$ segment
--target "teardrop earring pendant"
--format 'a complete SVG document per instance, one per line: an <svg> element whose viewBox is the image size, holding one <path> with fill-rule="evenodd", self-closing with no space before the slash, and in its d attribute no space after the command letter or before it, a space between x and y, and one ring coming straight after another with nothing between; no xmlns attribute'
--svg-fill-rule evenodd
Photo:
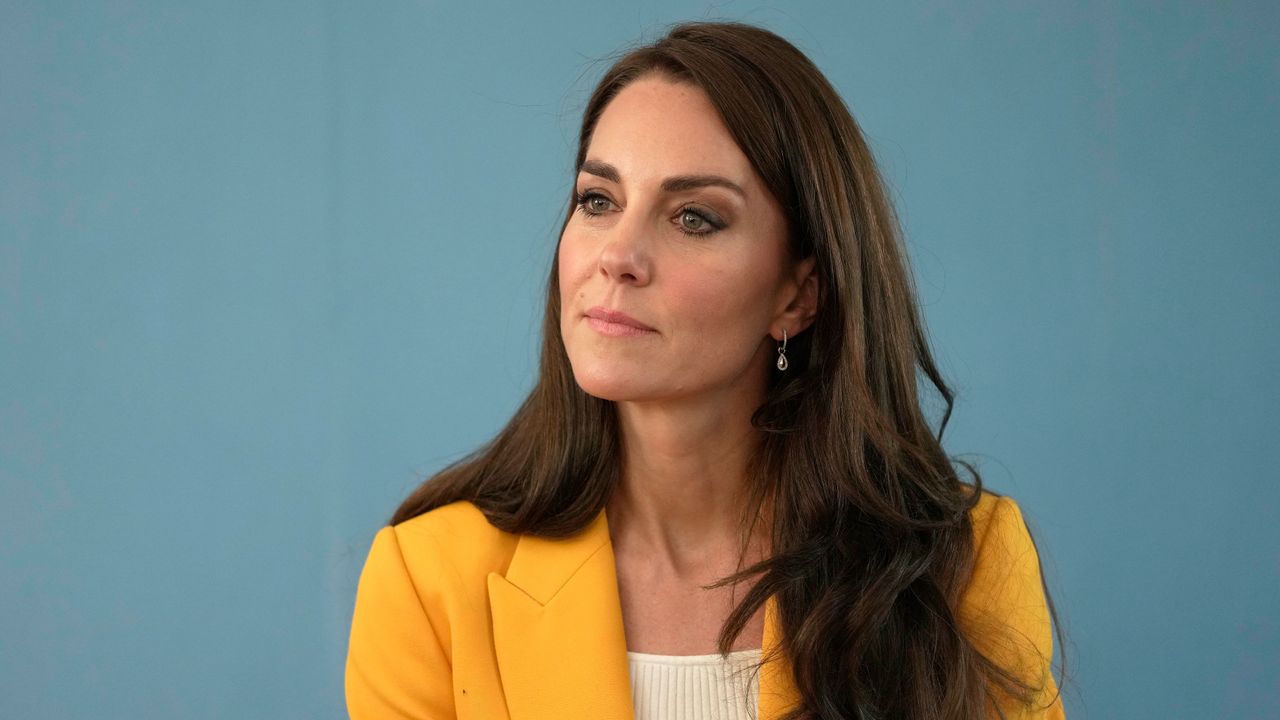
<svg viewBox="0 0 1280 720"><path fill-rule="evenodd" d="M778 370L785 371L789 365L785 354L785 350L787 338L787 334L785 329L783 329L784 338L778 349L778 354L779 356L776 363Z"/></svg>

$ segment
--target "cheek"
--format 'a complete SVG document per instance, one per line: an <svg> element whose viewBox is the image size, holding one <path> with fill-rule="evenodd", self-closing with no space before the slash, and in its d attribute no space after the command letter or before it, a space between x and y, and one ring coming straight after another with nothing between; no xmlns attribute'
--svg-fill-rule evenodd
<svg viewBox="0 0 1280 720"><path fill-rule="evenodd" d="M557 268L562 298L570 297L580 282L584 257L579 247L579 243L575 243L571 232L567 231L562 236L557 253Z"/></svg>
<svg viewBox="0 0 1280 720"><path fill-rule="evenodd" d="M556 257L562 320L567 324L570 314L584 310L582 293L586 290L597 267L596 258L592 255L590 243L584 242L570 229L562 235L558 248Z"/></svg>
<svg viewBox="0 0 1280 720"><path fill-rule="evenodd" d="M561 286L561 302L568 300L573 294L573 290L577 285L577 273L575 269L577 265L572 243L567 233L562 235L559 244L559 248L556 252L556 272L559 278L559 286Z"/></svg>
<svg viewBox="0 0 1280 720"><path fill-rule="evenodd" d="M714 336L719 343L734 341L729 336L749 334L753 337L758 326L762 326L768 313L769 290L766 278L759 276L759 269L742 263L708 263L699 265L690 264L668 271L671 302L678 304L689 325L688 329L698 337L709 340Z"/></svg>

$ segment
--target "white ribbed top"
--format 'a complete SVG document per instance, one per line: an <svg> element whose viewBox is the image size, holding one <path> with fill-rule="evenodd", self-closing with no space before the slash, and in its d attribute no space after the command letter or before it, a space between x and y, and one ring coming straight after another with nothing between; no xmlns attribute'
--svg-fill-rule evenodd
<svg viewBox="0 0 1280 720"><path fill-rule="evenodd" d="M678 656L628 652L635 720L755 720L759 693L758 673L753 666L759 662L762 649L731 652L727 660L718 654Z"/></svg>

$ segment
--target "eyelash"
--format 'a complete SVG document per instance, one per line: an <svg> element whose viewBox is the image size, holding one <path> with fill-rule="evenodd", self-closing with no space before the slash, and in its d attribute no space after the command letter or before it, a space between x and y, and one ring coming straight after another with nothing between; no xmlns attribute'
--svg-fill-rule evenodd
<svg viewBox="0 0 1280 720"><path fill-rule="evenodd" d="M686 230L681 223L677 223L678 230L687 236L703 236L712 234L721 230L724 226L708 217L691 206L683 206L680 211L681 218L687 213L691 213L703 220L711 229L704 231L694 231ZM599 193L591 191L580 193L574 192L574 199L577 211L588 217L596 217L605 213L593 211L587 209L587 203L596 197L609 201L606 197Z"/></svg>

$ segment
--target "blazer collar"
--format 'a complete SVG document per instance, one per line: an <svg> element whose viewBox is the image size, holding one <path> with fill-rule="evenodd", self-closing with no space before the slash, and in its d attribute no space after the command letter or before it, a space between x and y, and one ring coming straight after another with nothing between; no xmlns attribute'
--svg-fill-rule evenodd
<svg viewBox="0 0 1280 720"><path fill-rule="evenodd" d="M606 515L603 509L585 530L570 538L550 539L527 535L520 536L506 574L490 573L487 579L497 660L511 720L549 720L568 717L586 717L604 720L633 720L631 686L614 557ZM758 719L775 720L798 699L788 663L781 657L760 668ZM766 600L763 650L766 655L781 641L775 600Z"/></svg>

